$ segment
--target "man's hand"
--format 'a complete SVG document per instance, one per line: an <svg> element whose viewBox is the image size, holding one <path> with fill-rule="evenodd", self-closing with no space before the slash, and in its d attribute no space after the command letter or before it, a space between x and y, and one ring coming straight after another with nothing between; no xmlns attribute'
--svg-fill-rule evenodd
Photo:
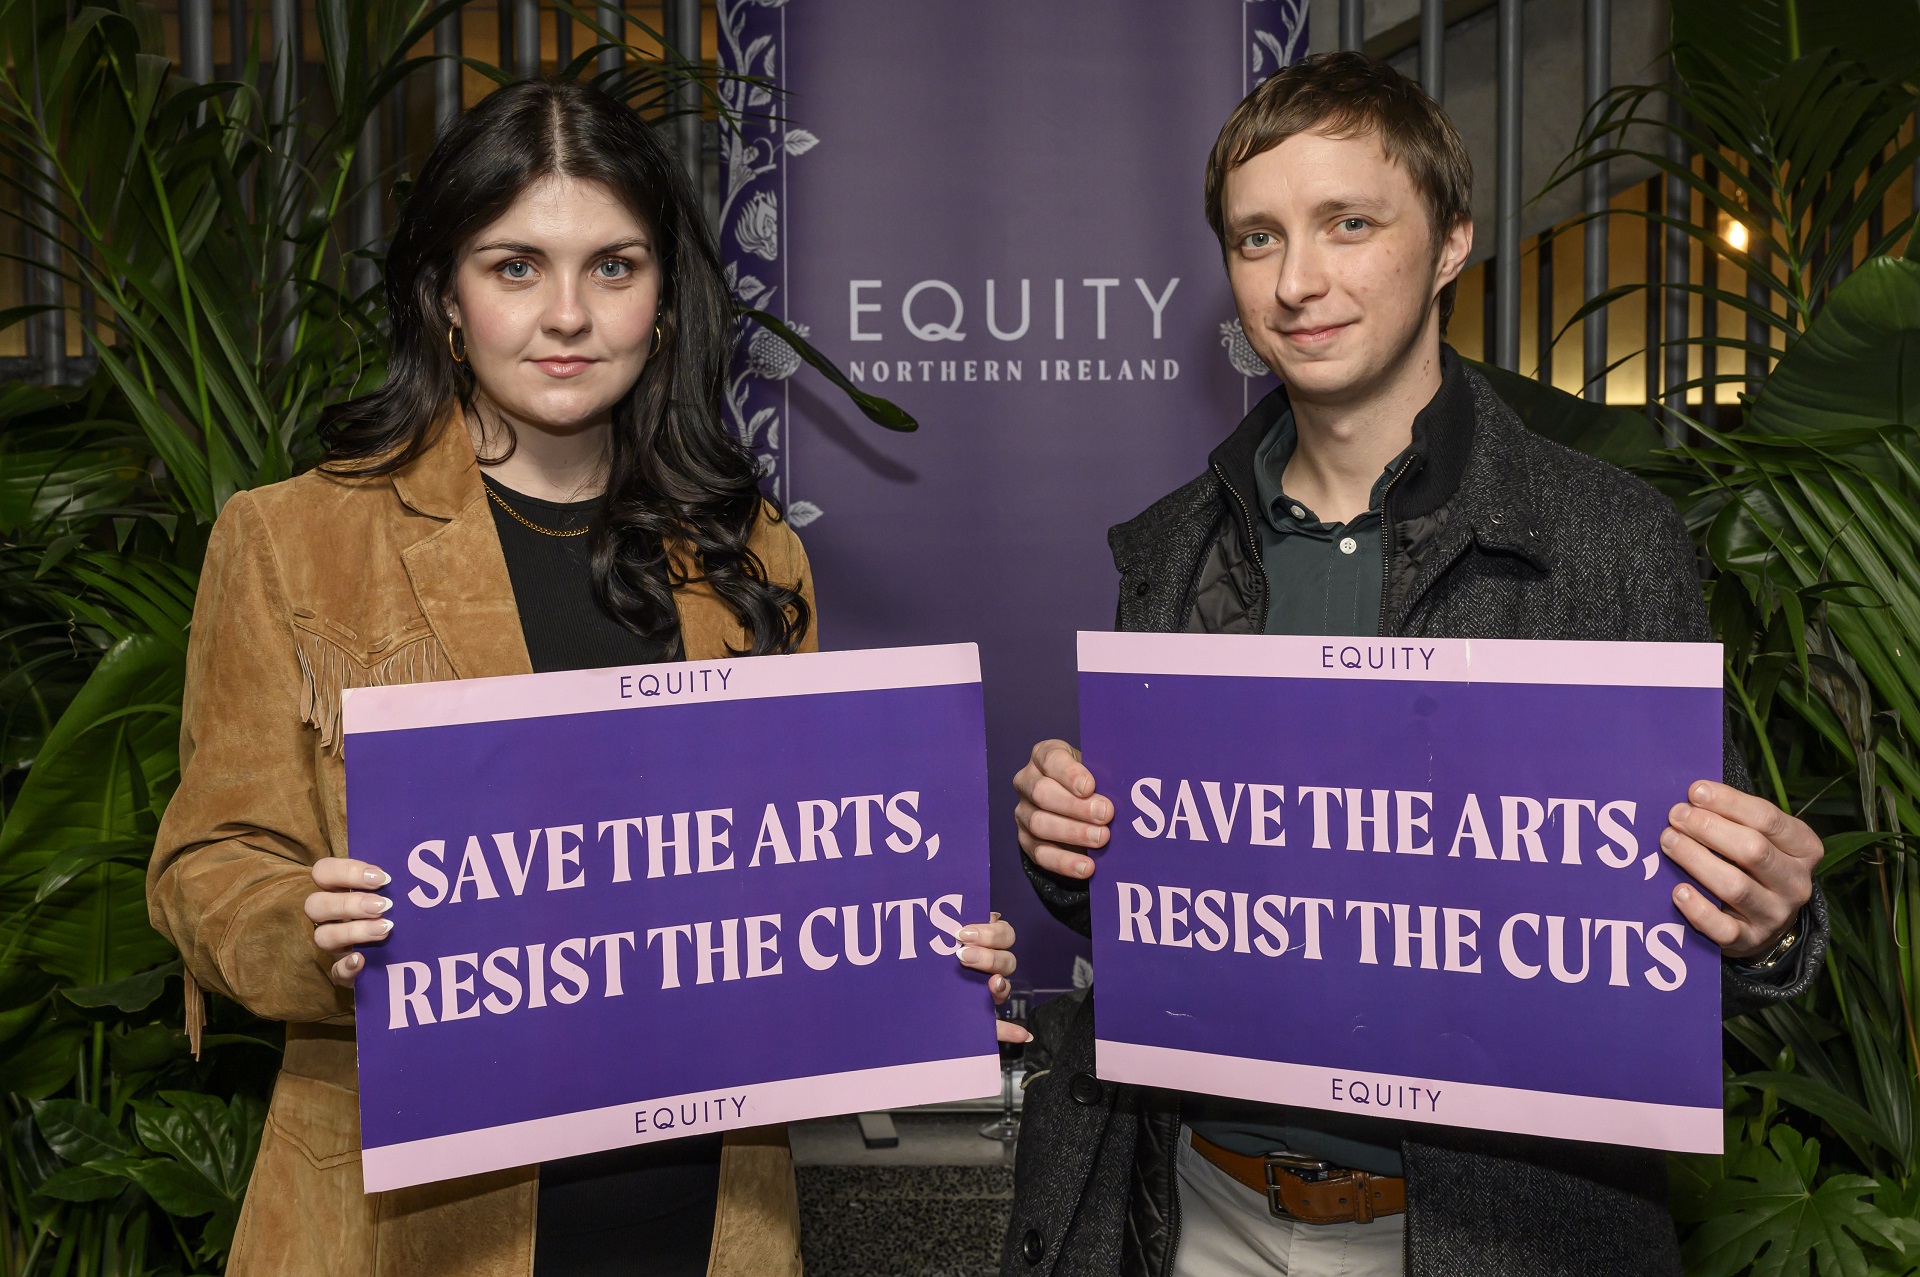
<svg viewBox="0 0 1920 1277"><path fill-rule="evenodd" d="M1065 741L1054 739L1034 745L1029 762L1013 778L1019 798L1015 813L1019 843L1024 853L1039 867L1068 878L1087 879L1094 871L1094 860L1084 852L1107 844L1114 807L1110 800L1096 792L1095 778L1080 760L1080 752Z"/></svg>
<svg viewBox="0 0 1920 1277"><path fill-rule="evenodd" d="M1823 843L1808 825L1767 801L1722 784L1702 780L1690 787L1689 802L1674 806L1660 839L1663 853L1722 903L1718 906L1688 885L1677 886L1672 894L1676 905L1692 926L1720 948L1724 956L1737 962L1764 956L1783 937L1811 896L1813 874L1824 854Z"/></svg>

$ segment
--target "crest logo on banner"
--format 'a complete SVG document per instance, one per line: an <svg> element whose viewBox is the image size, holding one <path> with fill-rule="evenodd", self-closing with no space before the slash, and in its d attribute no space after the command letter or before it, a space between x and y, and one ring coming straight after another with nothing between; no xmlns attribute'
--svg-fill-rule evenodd
<svg viewBox="0 0 1920 1277"><path fill-rule="evenodd" d="M918 434L882 437L765 332L744 341L727 383L726 417L806 540L820 593L824 642L834 648L977 640L987 667L990 776L1004 784L1035 739L1075 734L1073 630L1111 624L1117 583L1104 532L1202 471L1209 451L1274 383L1239 329L1216 243L1200 212L1205 156L1232 107L1259 81L1305 52L1307 0L1049 0L717 0L720 65L738 76L719 90L741 127L723 126L720 233L728 283L737 302L777 314L838 363L858 386L897 401L923 424ZM1081 943L1047 920L1020 873L1010 822L995 831L995 902L1023 927L1023 963L1041 986L1067 986Z"/></svg>

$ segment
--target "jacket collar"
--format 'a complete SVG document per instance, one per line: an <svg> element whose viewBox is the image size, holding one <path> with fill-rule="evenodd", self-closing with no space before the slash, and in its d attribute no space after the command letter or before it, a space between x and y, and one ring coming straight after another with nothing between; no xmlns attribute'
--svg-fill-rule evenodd
<svg viewBox="0 0 1920 1277"><path fill-rule="evenodd" d="M531 673L531 664L513 590L471 439L456 405L440 414L432 441L419 457L390 476L396 493L406 508L444 524L402 550L402 558L418 604L460 678ZM697 571L689 547L678 542L670 548L687 583L674 590L684 650L689 660L720 659L746 643L741 623Z"/></svg>
<svg viewBox="0 0 1920 1277"><path fill-rule="evenodd" d="M440 412L431 430L429 445L422 453L391 477L400 501L416 512L438 520L451 520L476 498L484 497L477 459L459 404L453 402Z"/></svg>
<svg viewBox="0 0 1920 1277"><path fill-rule="evenodd" d="M1504 454L1503 440L1485 427L1489 415L1512 416L1487 385L1449 345L1441 345L1442 384L1413 422L1407 465L1389 491L1386 508L1389 521L1397 525L1427 518L1446 508L1451 523L1487 549L1521 554L1543 568L1547 566L1534 537L1531 494L1525 485L1501 481L1496 453ZM1229 437L1210 454L1210 467L1247 512L1256 511L1254 459L1260 444L1290 404L1283 385L1258 402Z"/></svg>
<svg viewBox="0 0 1920 1277"><path fill-rule="evenodd" d="M459 678L467 678L530 673L532 668L509 574L485 494L474 449L458 408L449 406L437 419L434 438L423 453L391 476L395 492L407 508L442 524L400 551L417 602Z"/></svg>

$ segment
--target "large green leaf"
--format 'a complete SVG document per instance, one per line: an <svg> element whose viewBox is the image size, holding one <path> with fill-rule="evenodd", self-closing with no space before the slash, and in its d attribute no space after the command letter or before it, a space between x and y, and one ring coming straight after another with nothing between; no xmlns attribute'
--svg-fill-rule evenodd
<svg viewBox="0 0 1920 1277"><path fill-rule="evenodd" d="M77 1165L101 1159L122 1157L134 1151L132 1143L106 1114L80 1100L43 1100L32 1105L35 1122L48 1145L66 1162Z"/></svg>
<svg viewBox="0 0 1920 1277"><path fill-rule="evenodd" d="M184 677L179 650L150 637L123 640L109 651L53 730L0 830L0 935L10 950L74 985L99 985L155 967L174 955L148 922L141 868L109 861L82 872L44 901L34 902L41 874L72 849L136 838L150 839L177 772L177 711Z"/></svg>
<svg viewBox="0 0 1920 1277"><path fill-rule="evenodd" d="M1821 1277L1868 1277L1870 1270L1863 1244L1899 1250L1905 1231L1873 1202L1877 1181L1859 1175L1819 1175L1819 1141L1805 1140L1787 1125L1776 1125L1765 1146L1748 1150L1742 1166L1708 1190L1702 1205L1707 1217L1686 1245L1687 1268L1692 1277L1728 1277L1745 1272L1754 1277L1801 1277L1815 1264Z"/></svg>
<svg viewBox="0 0 1920 1277"><path fill-rule="evenodd" d="M1920 262L1884 256L1866 262L1839 285L1799 341L1783 357L1757 395L1747 424L1750 433L1812 436L1876 430L1888 424L1920 425Z"/></svg>

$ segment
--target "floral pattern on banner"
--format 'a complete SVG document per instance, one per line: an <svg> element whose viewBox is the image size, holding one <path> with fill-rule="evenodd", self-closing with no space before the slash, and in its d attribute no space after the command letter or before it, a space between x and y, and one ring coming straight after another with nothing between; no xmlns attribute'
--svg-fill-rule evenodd
<svg viewBox="0 0 1920 1277"><path fill-rule="evenodd" d="M1307 50L1309 0L1243 0L1249 46L1243 89L1248 92L1280 69L1299 59ZM1219 324L1220 342L1233 368L1249 381L1273 375L1249 342L1238 317Z"/></svg>
<svg viewBox="0 0 1920 1277"><path fill-rule="evenodd" d="M722 173L719 224L726 283L736 303L777 314L801 337L811 336L809 325L786 309L782 296L784 231L782 165L819 145L817 136L781 118L778 101L786 0L717 0L720 69L729 75L759 80L723 78L718 91L726 108L720 139ZM793 498L787 464L785 382L800 368L799 355L771 332L744 321L725 393L726 423L754 455L770 495L783 504L793 527L802 528L822 516L817 504Z"/></svg>

